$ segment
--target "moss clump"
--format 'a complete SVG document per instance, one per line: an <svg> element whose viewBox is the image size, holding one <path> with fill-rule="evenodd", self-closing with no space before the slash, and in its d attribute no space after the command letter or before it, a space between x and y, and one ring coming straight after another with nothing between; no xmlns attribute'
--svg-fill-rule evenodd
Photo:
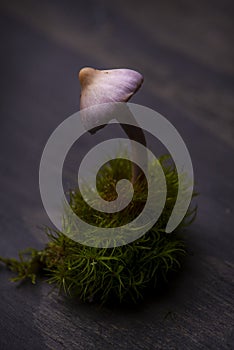
<svg viewBox="0 0 234 350"><path fill-rule="evenodd" d="M36 283L36 278L41 272L47 276L48 283L56 285L67 294L76 295L83 301L95 301L103 303L113 299L123 302L130 301L136 302L144 297L144 293L150 288L156 288L159 280L165 279L170 271L176 270L180 267L181 259L186 253L184 242L178 233L179 229L191 223L195 217L196 208L189 210L177 230L170 234L165 233L165 228L176 200L178 188L178 178L176 170L173 164L168 164L168 157L161 157L160 162L165 174L167 185L167 200L163 211L157 223L145 234L135 241L126 245L112 248L97 248L83 245L74 241L60 232L50 228L44 228L48 238L48 242L44 249L40 251L29 249L19 254L19 260L0 258L11 270L18 274L12 281L19 281L30 278L32 282ZM126 163L122 158L103 168L97 179L97 187L102 197L108 200L113 199L115 195L115 185L119 178L131 178L131 165ZM106 226L109 219L114 224L123 225L126 220L126 215L120 215L115 213L112 217L98 216L84 203L79 191L70 191L70 204L74 211L81 217L85 217L88 222L95 221L95 225ZM128 220L132 221L132 216L142 209L146 199L146 193L141 187L146 185L142 179L137 186L133 200L134 207L128 209ZM152 172L155 164L150 164Z"/></svg>

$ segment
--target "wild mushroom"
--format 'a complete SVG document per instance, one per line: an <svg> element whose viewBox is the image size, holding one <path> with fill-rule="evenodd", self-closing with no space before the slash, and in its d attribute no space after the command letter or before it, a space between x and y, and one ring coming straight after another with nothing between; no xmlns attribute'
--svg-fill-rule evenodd
<svg viewBox="0 0 234 350"><path fill-rule="evenodd" d="M127 102L136 93L143 83L143 78L141 74L133 70L126 69L99 70L87 67L80 70L79 74L79 78L81 86L80 109L84 110L89 107L106 103ZM81 116L84 127L92 133L94 133L99 129L105 126L114 116L118 121L118 114L110 113L105 113L103 109L101 114L85 113ZM144 145L147 145L143 131L139 127L133 129L132 126L127 125L129 120L132 120L137 127L137 123L134 117L128 108L125 108L124 113L124 117L126 120L126 124L120 123L121 126L130 140L134 140ZM133 161L132 166L132 183L134 184L136 181L142 174L138 166ZM134 142L132 145L132 160L137 159L140 157L145 157L147 154L139 155L136 150ZM97 126L97 120L102 121L104 126Z"/></svg>

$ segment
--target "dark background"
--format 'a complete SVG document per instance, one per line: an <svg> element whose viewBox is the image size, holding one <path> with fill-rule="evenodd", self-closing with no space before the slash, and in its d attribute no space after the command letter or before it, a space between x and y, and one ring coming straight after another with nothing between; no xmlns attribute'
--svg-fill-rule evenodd
<svg viewBox="0 0 234 350"><path fill-rule="evenodd" d="M136 69L144 75L145 81L141 89L131 101L153 108L168 118L181 134L190 152L193 161L197 190L201 193L196 200L199 209L197 219L187 232L187 242L190 253L185 266L174 283L161 295L156 295L139 307L129 308L105 307L101 309L96 305L85 305L76 300L68 300L56 294L44 283L34 286L27 284L19 287L9 282L10 272L0 266L0 349L211 349L231 349L234 345L233 316L233 221L234 169L233 162L234 140L234 93L233 1L188 1L184 0L148 1L47 1L0 1L0 31L1 41L0 90L1 94L0 135L0 255L16 257L19 250L31 246L42 249L45 239L43 232L36 227L50 222L40 200L38 181L38 171L41 154L48 137L59 123L78 110L80 89L76 73L85 65L102 69L122 67Z"/></svg>

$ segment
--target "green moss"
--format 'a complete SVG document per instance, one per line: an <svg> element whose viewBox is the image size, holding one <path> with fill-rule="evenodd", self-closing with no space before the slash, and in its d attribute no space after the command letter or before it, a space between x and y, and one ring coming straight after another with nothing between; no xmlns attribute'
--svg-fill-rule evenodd
<svg viewBox="0 0 234 350"><path fill-rule="evenodd" d="M83 301L95 301L103 303L116 298L120 302L131 301L135 302L144 297L146 291L150 288L156 288L160 280L166 279L169 272L179 269L183 257L186 253L184 242L179 233L180 229L188 225L194 220L196 213L196 208L189 210L177 230L170 234L165 233L165 228L176 200L178 188L178 177L175 167L168 162L169 157L161 157L160 162L164 171L167 184L167 200L163 211L157 223L145 234L135 241L126 245L112 248L98 248L81 245L55 229L44 228L49 240L42 252L32 249L19 253L19 260L13 259L0 259L4 263L18 275L12 281L18 281L30 278L34 284L40 272L47 276L48 283L55 285L66 294L76 295ZM78 190L74 190L69 193L71 208L88 222L92 222L96 225L105 227L108 225L119 226L132 220L143 207L147 197L146 184L142 178L135 186L133 202L124 214L99 215L85 204ZM102 168L97 180L97 187L103 199L110 200L116 198L115 185L120 178L131 178L131 165L125 159L119 159ZM150 164L150 171L154 171L154 164Z"/></svg>

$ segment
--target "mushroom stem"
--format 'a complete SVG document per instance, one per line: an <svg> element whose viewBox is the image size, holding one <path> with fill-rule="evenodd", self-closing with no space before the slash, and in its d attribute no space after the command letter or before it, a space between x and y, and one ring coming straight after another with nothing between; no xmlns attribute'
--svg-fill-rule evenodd
<svg viewBox="0 0 234 350"><path fill-rule="evenodd" d="M128 115L126 119L125 120L126 124L123 123L123 120L120 121L118 118L116 118L119 123L131 142L132 152L132 176L131 181L133 185L135 184L137 180L140 180L143 174L139 167L137 164L138 162L141 163L147 162L147 153L146 149L140 151L136 147L136 145L134 141L143 145L144 146L146 146L146 141L144 133L140 127L138 125L134 117L128 108ZM133 124L137 127L133 129L132 125ZM127 125L131 123L131 125Z"/></svg>

